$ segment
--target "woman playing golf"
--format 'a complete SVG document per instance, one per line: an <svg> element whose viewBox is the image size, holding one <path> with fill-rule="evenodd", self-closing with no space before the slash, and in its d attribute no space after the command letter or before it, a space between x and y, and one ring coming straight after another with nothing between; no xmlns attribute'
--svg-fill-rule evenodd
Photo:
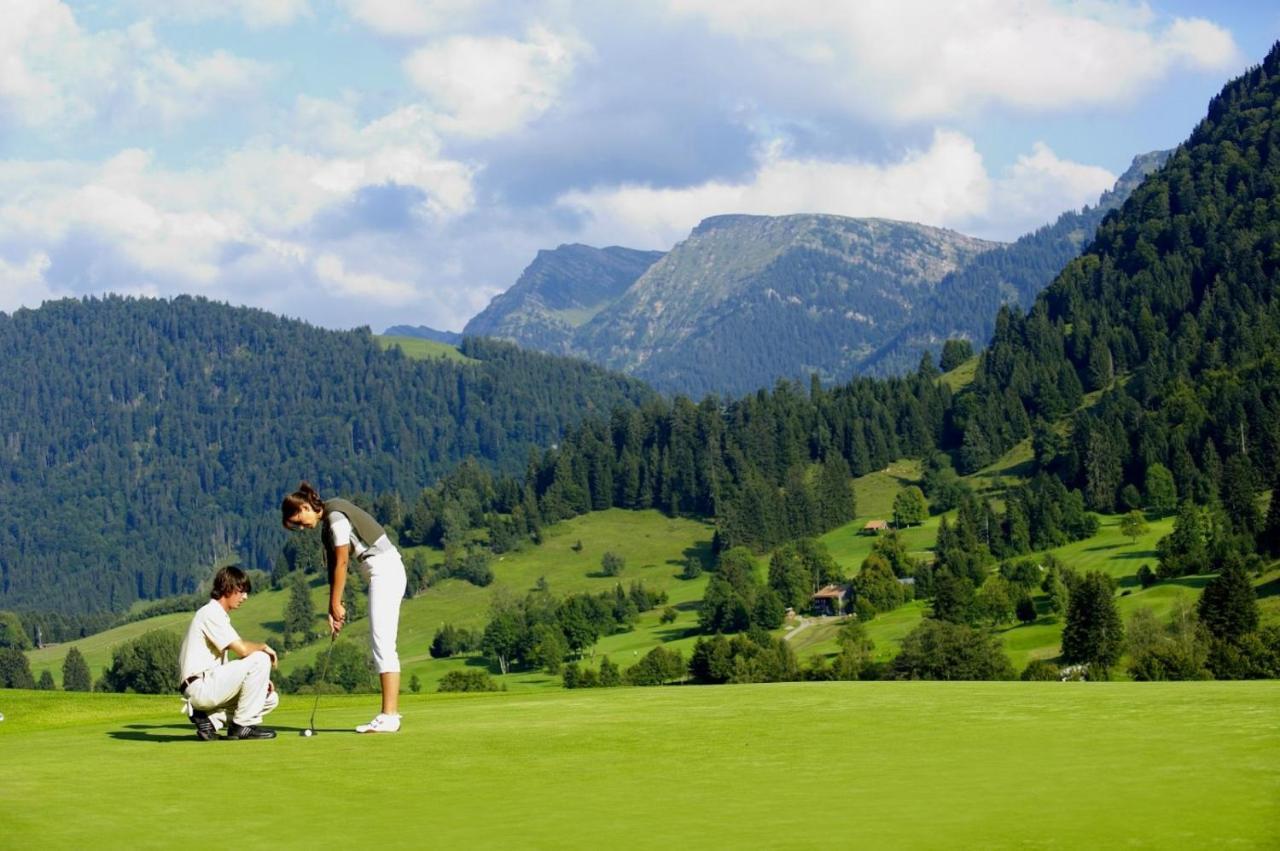
<svg viewBox="0 0 1280 851"><path fill-rule="evenodd" d="M398 707L400 668L396 646L400 604L406 590L406 575L400 554L387 537L383 528L372 516L349 501L341 498L322 499L310 483L302 482L297 491L283 498L282 518L285 529L295 530L320 526L330 581L329 623L332 635L336 635L344 625L346 613L342 600L351 558L360 564L368 580L371 645L381 684L381 712L369 723L355 728L360 733L397 732L401 723Z"/></svg>

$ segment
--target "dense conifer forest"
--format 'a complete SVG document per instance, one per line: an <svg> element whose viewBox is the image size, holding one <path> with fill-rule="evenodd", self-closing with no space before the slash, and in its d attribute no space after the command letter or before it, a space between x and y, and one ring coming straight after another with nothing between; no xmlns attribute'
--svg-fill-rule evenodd
<svg viewBox="0 0 1280 851"><path fill-rule="evenodd" d="M0 414L0 496L7 518L0 530L0 607L72 611L123 610L135 600L190 592L215 558L237 557L250 567L270 568L284 538L277 515L280 496L307 477L329 492L414 494L462 459L475 456L500 471L521 471L531 447L547 446L587 415L632 407L654 396L644 385L583 363L524 351L492 341L469 341L463 351L476 362L412 361L396 350L382 351L368 331L332 332L267 314L186 297L167 301L113 297L55 302L0 318L0 356L5 363Z"/></svg>

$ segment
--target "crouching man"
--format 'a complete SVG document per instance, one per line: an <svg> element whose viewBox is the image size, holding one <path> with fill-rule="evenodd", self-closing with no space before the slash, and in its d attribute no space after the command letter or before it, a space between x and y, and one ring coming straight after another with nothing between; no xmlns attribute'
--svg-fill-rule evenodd
<svg viewBox="0 0 1280 851"><path fill-rule="evenodd" d="M219 570L214 578L209 602L197 611L185 636L180 653L180 691L186 700L184 709L197 729L197 738L206 741L217 738L217 730L226 727L228 739L269 739L276 737L276 731L260 727L263 716L278 705L278 695L270 681L270 670L277 665L276 652L266 644L243 640L232 626L229 613L243 604L251 589L250 580L239 567L229 566ZM238 658L228 662L227 651L233 652Z"/></svg>

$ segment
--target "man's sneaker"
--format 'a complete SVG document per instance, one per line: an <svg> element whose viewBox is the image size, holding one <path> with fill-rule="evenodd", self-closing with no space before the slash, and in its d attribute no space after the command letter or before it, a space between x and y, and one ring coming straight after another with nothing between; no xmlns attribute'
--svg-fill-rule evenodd
<svg viewBox="0 0 1280 851"><path fill-rule="evenodd" d="M391 715L380 713L369 723L360 725L355 728L357 733L392 733L396 732L400 729L401 719L399 714Z"/></svg>
<svg viewBox="0 0 1280 851"><path fill-rule="evenodd" d="M216 739L216 730L215 726L207 713L197 710L193 710L189 720L196 726L196 734L198 739L202 741L210 741Z"/></svg>
<svg viewBox="0 0 1280 851"><path fill-rule="evenodd" d="M233 722L228 728L227 733L227 739L272 739L276 737L276 731L258 726L251 725L247 726L242 726Z"/></svg>

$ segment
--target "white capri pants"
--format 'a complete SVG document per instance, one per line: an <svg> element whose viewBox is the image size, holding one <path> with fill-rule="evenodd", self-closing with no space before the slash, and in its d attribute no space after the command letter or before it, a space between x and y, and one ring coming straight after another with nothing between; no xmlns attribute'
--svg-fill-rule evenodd
<svg viewBox="0 0 1280 851"><path fill-rule="evenodd" d="M406 591L407 581L405 569L399 551L393 550L368 558L361 565L361 569L368 581L370 634L371 647L378 673L399 673L400 665L397 649L397 640L400 605Z"/></svg>
<svg viewBox="0 0 1280 851"><path fill-rule="evenodd" d="M279 695L270 685L271 659L265 652L257 651L242 659L237 659L215 667L204 673L187 687L186 696L192 708L208 713L216 728L226 727L227 711L231 711L231 719L240 726L253 726L261 723L263 716L278 706Z"/></svg>

